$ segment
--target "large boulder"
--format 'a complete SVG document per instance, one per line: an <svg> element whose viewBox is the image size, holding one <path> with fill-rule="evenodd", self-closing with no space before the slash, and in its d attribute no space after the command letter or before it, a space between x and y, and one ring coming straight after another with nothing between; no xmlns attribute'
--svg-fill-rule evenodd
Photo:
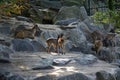
<svg viewBox="0 0 120 80"><path fill-rule="evenodd" d="M85 20L83 19L87 17L84 17L87 15L83 15L85 14L80 10L83 10L83 8L80 9L79 7L75 6L67 7L65 6L63 7L59 10L58 15L54 18L54 22L62 20L66 20L69 19L74 18L82 20ZM81 12L82 12L82 13L81 14Z"/></svg>
<svg viewBox="0 0 120 80"><path fill-rule="evenodd" d="M114 48L107 48L103 47L100 52L101 53L97 55L99 55L98 58L105 61L110 62L112 62L115 58L116 60L117 56L114 51Z"/></svg>
<svg viewBox="0 0 120 80"><path fill-rule="evenodd" d="M34 47L29 39L13 39L12 42L13 45L12 46L15 51L35 51Z"/></svg>
<svg viewBox="0 0 120 80"><path fill-rule="evenodd" d="M57 80L93 80L91 78L81 73L75 73L70 75L69 75L58 78Z"/></svg>
<svg viewBox="0 0 120 80"><path fill-rule="evenodd" d="M42 52L47 50L46 49L42 44L37 41L31 41L32 44L35 50L36 51Z"/></svg>
<svg viewBox="0 0 120 80"><path fill-rule="evenodd" d="M90 65L95 63L96 61L97 63L97 58L94 56L90 54L86 55L88 54L81 54L80 58L79 58L74 59L76 62L82 65L89 65L90 63Z"/></svg>
<svg viewBox="0 0 120 80"><path fill-rule="evenodd" d="M96 73L96 80L116 80L114 76L111 74L105 71L100 71Z"/></svg>

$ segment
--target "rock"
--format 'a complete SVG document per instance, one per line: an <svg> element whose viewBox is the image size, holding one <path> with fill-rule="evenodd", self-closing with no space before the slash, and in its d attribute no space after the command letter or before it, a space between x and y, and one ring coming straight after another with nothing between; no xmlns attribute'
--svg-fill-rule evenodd
<svg viewBox="0 0 120 80"><path fill-rule="evenodd" d="M4 45L9 47L11 44L11 43L4 40L1 40L0 38L0 44Z"/></svg>
<svg viewBox="0 0 120 80"><path fill-rule="evenodd" d="M33 22L33 20L29 18L21 16L16 16L16 19L22 21Z"/></svg>
<svg viewBox="0 0 120 80"><path fill-rule="evenodd" d="M31 69L34 70L43 70L54 69L54 67L50 66L38 66Z"/></svg>
<svg viewBox="0 0 120 80"><path fill-rule="evenodd" d="M100 71L96 73L96 80L116 80L113 75L105 71Z"/></svg>
<svg viewBox="0 0 120 80"><path fill-rule="evenodd" d="M81 73L76 73L69 75L58 78L57 80L92 80L92 79L85 75Z"/></svg>
<svg viewBox="0 0 120 80"><path fill-rule="evenodd" d="M79 20L75 18L68 18L70 19L56 21L55 24L56 25L66 25L66 26L73 22L75 22Z"/></svg>
<svg viewBox="0 0 120 80"><path fill-rule="evenodd" d="M116 79L114 80L120 80L120 69L117 69L115 72L115 77Z"/></svg>
<svg viewBox="0 0 120 80"><path fill-rule="evenodd" d="M72 60L67 58L62 59L64 58L60 58L56 59L53 59L53 65L57 65L55 66L59 65L58 66L62 65L66 65Z"/></svg>
<svg viewBox="0 0 120 80"><path fill-rule="evenodd" d="M10 33L10 29L12 25L13 24L11 24L6 21L7 22L0 23L0 33L7 35L6 34L8 35Z"/></svg>
<svg viewBox="0 0 120 80"><path fill-rule="evenodd" d="M31 69L34 70L43 70L50 69L54 69L53 65L52 67L53 61L52 59L43 58L42 57L40 61L39 59L39 64L34 65Z"/></svg>
<svg viewBox="0 0 120 80"><path fill-rule="evenodd" d="M82 46L79 44L86 42L86 38L83 33L79 28L77 28L69 30L69 40L73 42L72 43L76 45L77 47Z"/></svg>
<svg viewBox="0 0 120 80"><path fill-rule="evenodd" d="M92 64L96 62L97 62L97 58L94 56L90 54L84 54L79 57L81 58L74 59L76 62L82 65L87 65Z"/></svg>
<svg viewBox="0 0 120 80"><path fill-rule="evenodd" d="M34 46L32 44L29 39L14 39L12 40L13 48L15 51L35 51Z"/></svg>
<svg viewBox="0 0 120 80"><path fill-rule="evenodd" d="M0 45L0 52L13 53L15 53L13 52L15 51L10 48L6 46L2 45Z"/></svg>
<svg viewBox="0 0 120 80"><path fill-rule="evenodd" d="M82 16L82 20L84 20L88 18L87 12L84 6L83 6L81 7L80 8L80 12Z"/></svg>
<svg viewBox="0 0 120 80"><path fill-rule="evenodd" d="M50 8L56 9L60 9L61 5L62 6L60 1L52 0L42 0L44 1L39 0L35 2L36 5L40 5L41 7Z"/></svg>
<svg viewBox="0 0 120 80"><path fill-rule="evenodd" d="M69 52L72 47L74 46L72 42L73 41L67 40L66 39L64 46L65 44L65 52Z"/></svg>
<svg viewBox="0 0 120 80"><path fill-rule="evenodd" d="M54 75L44 75L46 76L42 76L34 79L35 80L56 80Z"/></svg>
<svg viewBox="0 0 120 80"><path fill-rule="evenodd" d="M10 58L10 57L9 53L1 51L0 54L0 63L11 63Z"/></svg>
<svg viewBox="0 0 120 80"><path fill-rule="evenodd" d="M31 41L32 44L36 52L37 51L42 52L46 51L46 49L42 44L37 41Z"/></svg>
<svg viewBox="0 0 120 80"><path fill-rule="evenodd" d="M8 80L8 77L11 75L13 75L5 69L4 71L4 69L0 69L0 80Z"/></svg>
<svg viewBox="0 0 120 80"><path fill-rule="evenodd" d="M81 16L79 7L75 6L67 7L66 6L62 7L59 11L58 14L54 19L55 24L57 21L58 21L72 19L72 18L75 19L80 19L81 20L82 19Z"/></svg>
<svg viewBox="0 0 120 80"><path fill-rule="evenodd" d="M106 48L104 46L100 52L101 53L97 55L99 55L98 58L102 60L104 60L108 62L112 62L113 60L117 58L117 55L115 55L114 50L113 48Z"/></svg>
<svg viewBox="0 0 120 80"><path fill-rule="evenodd" d="M8 80L25 80L22 76L18 75L15 75L8 77Z"/></svg>

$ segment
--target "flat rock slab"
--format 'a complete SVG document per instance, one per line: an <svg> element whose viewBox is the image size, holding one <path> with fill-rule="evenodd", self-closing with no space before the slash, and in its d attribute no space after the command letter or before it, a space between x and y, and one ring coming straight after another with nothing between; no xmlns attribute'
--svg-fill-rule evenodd
<svg viewBox="0 0 120 80"><path fill-rule="evenodd" d="M0 63L0 69L4 69L3 68L15 74L19 74L22 78L23 76L25 80L34 80L35 78L47 75L54 75L58 78L64 76L66 76L77 73L81 73L85 75L94 74L99 71L103 70L107 71L106 70L110 72L111 70L112 72L112 70L117 68L117 66L111 65L105 62L98 60L97 61L97 62L90 64L86 65L78 64L80 63L74 60L77 59L81 59L82 55L81 54L83 53L67 53L64 55L52 55L45 52L38 52L34 53L30 52L18 52L14 53L10 55L12 64L4 64ZM68 64L60 66L56 66L52 65L54 60L59 62L59 60L65 62L65 63L69 61L69 60L73 60L68 63ZM53 69L42 69L34 70L31 68L36 68L40 66L43 65L41 66L46 65L50 66L49 65L53 67ZM89 57L86 59L89 59L90 55Z"/></svg>

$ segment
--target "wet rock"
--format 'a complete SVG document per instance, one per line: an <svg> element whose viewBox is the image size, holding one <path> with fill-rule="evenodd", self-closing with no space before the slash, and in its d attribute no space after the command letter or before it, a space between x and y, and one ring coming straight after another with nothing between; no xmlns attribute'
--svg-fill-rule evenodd
<svg viewBox="0 0 120 80"><path fill-rule="evenodd" d="M34 51L35 50L32 44L29 39L14 39L12 40L13 48L15 51Z"/></svg>
<svg viewBox="0 0 120 80"><path fill-rule="evenodd" d="M25 80L22 76L18 75L15 75L8 77L8 80Z"/></svg>
<svg viewBox="0 0 120 80"><path fill-rule="evenodd" d="M69 75L58 78L57 80L92 80L92 79L85 75L81 73L76 73Z"/></svg>
<svg viewBox="0 0 120 80"><path fill-rule="evenodd" d="M113 75L105 71L99 71L101 72L97 72L96 75L96 80L116 80Z"/></svg>
<svg viewBox="0 0 120 80"><path fill-rule="evenodd" d="M1 51L0 54L0 63L11 63L10 58L10 57L9 53Z"/></svg>
<svg viewBox="0 0 120 80"><path fill-rule="evenodd" d="M97 62L97 58L94 56L90 54L86 55L88 54L84 54L80 56L80 58L73 59L76 61L76 62L82 65L87 65L92 64L96 62Z"/></svg>
<svg viewBox="0 0 120 80"><path fill-rule="evenodd" d="M63 65L67 65L71 60L72 59L63 58L65 59L61 58L57 58L59 59L53 59L53 65L59 65L57 66Z"/></svg>

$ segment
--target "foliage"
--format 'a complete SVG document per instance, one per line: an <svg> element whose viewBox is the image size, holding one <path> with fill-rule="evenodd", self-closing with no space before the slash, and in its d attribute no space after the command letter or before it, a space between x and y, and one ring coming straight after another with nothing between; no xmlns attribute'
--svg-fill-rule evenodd
<svg viewBox="0 0 120 80"><path fill-rule="evenodd" d="M21 14L22 10L26 9L30 6L29 5L27 0L0 0L0 15L9 16L12 14Z"/></svg>
<svg viewBox="0 0 120 80"><path fill-rule="evenodd" d="M95 23L110 23L114 24L114 26L118 28L119 27L120 29L120 11L114 11L116 10L112 11L101 12L97 12L91 17L93 18ZM111 15L110 16L110 14L111 14Z"/></svg>
<svg viewBox="0 0 120 80"><path fill-rule="evenodd" d="M115 9L114 4L115 4L114 0L108 0L108 6L109 10L114 10Z"/></svg>

